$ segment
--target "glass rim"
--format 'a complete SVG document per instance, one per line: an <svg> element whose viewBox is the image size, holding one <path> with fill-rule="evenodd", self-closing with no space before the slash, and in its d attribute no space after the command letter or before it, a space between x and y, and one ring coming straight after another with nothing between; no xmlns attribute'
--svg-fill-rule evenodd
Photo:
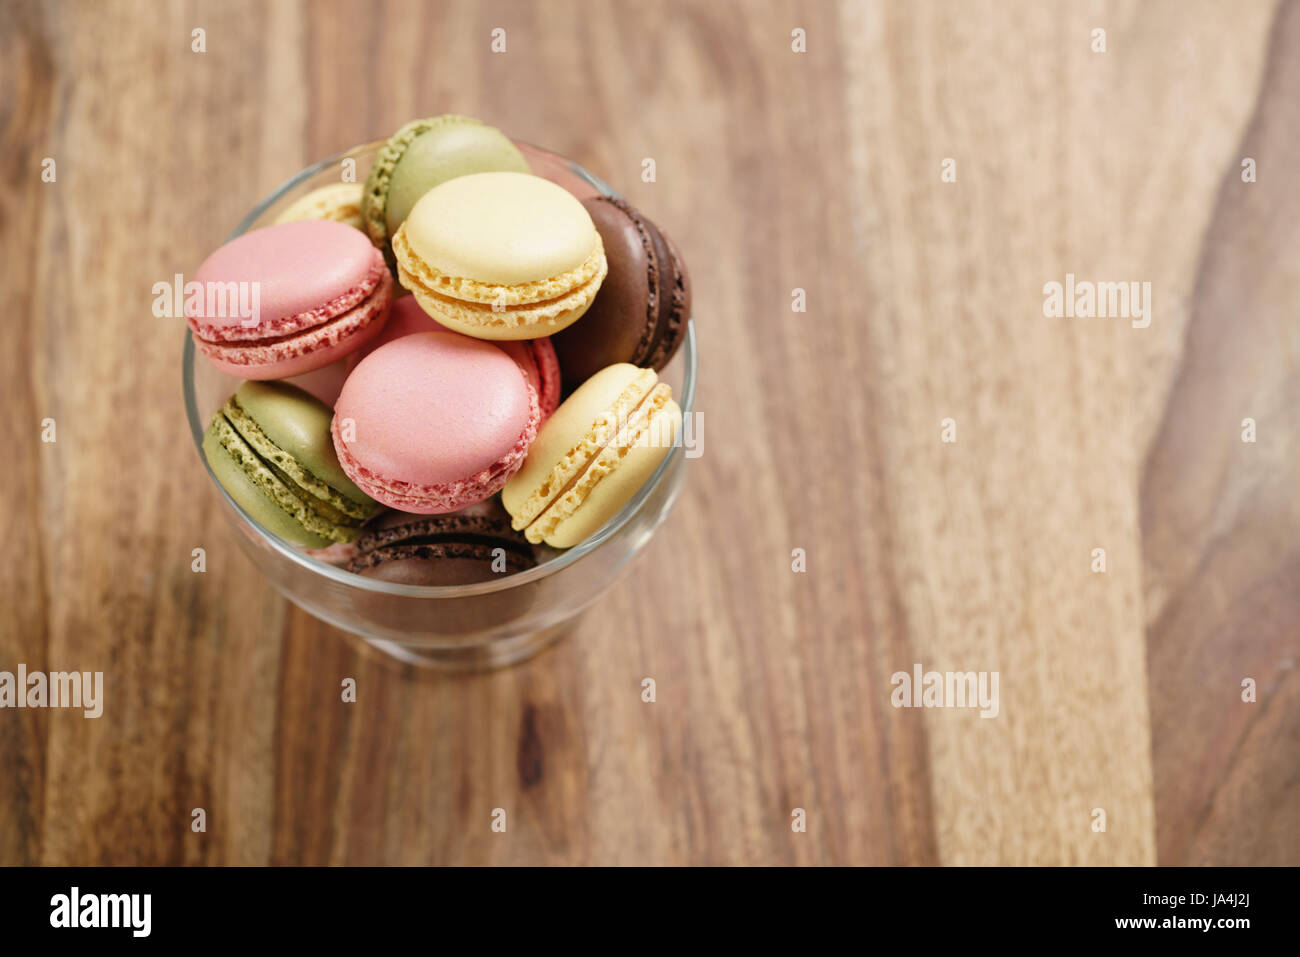
<svg viewBox="0 0 1300 957"><path fill-rule="evenodd" d="M530 569L492 580L464 585L422 586L392 583L366 577L324 562L267 531L243 509L217 480L201 448L206 426L199 417L193 370L198 359L191 334L186 327L182 363L182 380L187 418L198 455L214 487L264 545L302 567L345 587L382 594L414 598L445 599L484 595L540 581L576 563L616 536L643 507L668 472L686 451L680 435L665 458L628 503L609 521L584 541L561 554ZM249 227L289 192L344 159L376 150L386 141L378 140L343 150L307 166L275 189L245 216L226 240L230 241L248 231ZM698 360L693 319L688 319L681 351L685 366L679 404L684 419L691 414L694 405ZM605 196L621 198L610 186L573 161L561 156L573 172ZM556 157L560 155L518 140L514 141Z"/></svg>

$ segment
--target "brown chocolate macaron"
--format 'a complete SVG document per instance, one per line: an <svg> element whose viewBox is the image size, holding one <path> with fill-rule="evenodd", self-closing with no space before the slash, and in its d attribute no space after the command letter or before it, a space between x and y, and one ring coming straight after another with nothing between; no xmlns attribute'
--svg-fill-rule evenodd
<svg viewBox="0 0 1300 957"><path fill-rule="evenodd" d="M603 196L582 200L602 239L609 270L591 307L577 322L551 337L563 376L566 394L607 365L625 362L643 368L663 369L681 344L691 312L691 291L689 275L678 251L666 233L624 201Z"/></svg>
<svg viewBox="0 0 1300 957"><path fill-rule="evenodd" d="M424 586L464 585L490 580L534 567L536 562L532 547L522 535L511 528L510 518L498 501L491 499L457 512L434 515L419 515L395 511L387 513L369 526L356 542L357 553L347 565L348 570L366 577L401 584Z"/></svg>

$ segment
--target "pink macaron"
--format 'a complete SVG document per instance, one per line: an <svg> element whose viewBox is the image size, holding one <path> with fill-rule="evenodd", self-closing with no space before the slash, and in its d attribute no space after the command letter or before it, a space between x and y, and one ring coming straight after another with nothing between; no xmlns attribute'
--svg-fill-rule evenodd
<svg viewBox="0 0 1300 957"><path fill-rule="evenodd" d="M530 340L499 341L494 344L509 354L522 368L530 384L537 390L542 422L547 420L560 404L561 390L561 372L556 354L548 336Z"/></svg>
<svg viewBox="0 0 1300 957"><path fill-rule="evenodd" d="M392 294L392 279L379 252L358 229L326 219L281 224L245 233L215 251L200 266L193 277L204 294L187 298L186 316L197 349L224 373L245 379L266 380L297 376L323 367L359 349L379 333L387 316Z"/></svg>
<svg viewBox="0 0 1300 957"><path fill-rule="evenodd" d="M421 514L448 513L489 498L519 469L536 435L540 418L537 390L531 389L521 366L495 344L444 330L411 334L387 343L364 358L350 374L336 403L332 431L335 448L344 471L367 494L390 507Z"/></svg>
<svg viewBox="0 0 1300 957"><path fill-rule="evenodd" d="M362 358L386 344L400 338L413 334L423 332L444 331L445 327L441 326L421 308L413 296L407 295L393 300L386 323L381 331L359 351L358 356Z"/></svg>
<svg viewBox="0 0 1300 957"><path fill-rule="evenodd" d="M562 385L558 359L549 338L545 337L531 340L507 341L493 341L493 344L507 352L522 368L529 383L537 390L542 424L546 421L559 405ZM394 300L384 329L359 353L362 357L392 341L414 333L447 330L424 311L412 295Z"/></svg>

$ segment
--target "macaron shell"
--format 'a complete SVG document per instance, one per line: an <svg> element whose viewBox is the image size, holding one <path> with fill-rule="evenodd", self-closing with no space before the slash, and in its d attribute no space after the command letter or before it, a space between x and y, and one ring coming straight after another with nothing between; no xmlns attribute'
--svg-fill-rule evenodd
<svg viewBox="0 0 1300 957"><path fill-rule="evenodd" d="M640 369L629 364L614 364L596 374L564 401L539 432L523 466L507 483L502 492L502 502L512 517L516 528L523 528L535 520L568 483L577 477L656 384L658 378L653 371Z"/></svg>
<svg viewBox="0 0 1300 957"><path fill-rule="evenodd" d="M405 511L432 514L454 511L495 493L518 468L536 434L539 416L537 396L516 361L493 344L443 331L412 334L387 344L362 360L349 378L336 406L332 432L340 463L359 488L380 502Z"/></svg>
<svg viewBox="0 0 1300 957"><path fill-rule="evenodd" d="M227 400L210 422L205 437L209 448L217 448L272 505L291 519L290 529L300 528L309 536L335 542L349 542L357 539L361 524L379 510L377 502L358 494L345 480L344 487L352 490L355 497L349 497L310 471L287 450L277 445L235 395ZM300 398L308 405L304 415L306 426L320 428L323 422L310 414L316 401L293 387L277 384L285 399L279 411L288 416L301 411L292 400ZM251 403L260 413L274 404L275 396L253 396ZM283 516L270 516L265 524L283 528ZM255 391L266 388L254 383L245 383ZM316 438L317 443L329 440L322 435ZM292 540L301 541L301 536L290 534Z"/></svg>
<svg viewBox="0 0 1300 957"><path fill-rule="evenodd" d="M589 214L578 200L560 186L527 173L491 172L463 176L446 182L427 193L415 204L404 226L411 249L420 260L444 274L490 284L515 285L542 281L582 267L600 241Z"/></svg>
<svg viewBox="0 0 1300 957"><path fill-rule="evenodd" d="M682 415L676 402L669 399L663 408L650 415L648 429L657 437L656 442L628 447L611 471L595 481L582 503L545 536L545 543L557 548L569 548L580 543L602 527L621 510L646 483L655 470L671 450L671 440L680 434ZM578 479L579 485L585 476Z"/></svg>
<svg viewBox="0 0 1300 957"><path fill-rule="evenodd" d="M431 516L389 511L368 525L362 536L357 540L358 548L363 551L384 546L410 542L416 538L465 535L500 537L506 539L509 545L523 551L530 551L531 547L519 533L512 530L509 515L497 499L490 498L456 512Z"/></svg>
<svg viewBox="0 0 1300 957"><path fill-rule="evenodd" d="M314 219L323 219L339 222L359 230L363 228L361 213L362 183L337 183L313 190L298 199L280 213L275 220L276 224Z"/></svg>
<svg viewBox="0 0 1300 957"><path fill-rule="evenodd" d="M569 386L573 389L609 364L621 362L636 363L638 343L655 318L652 278L656 273L655 247L647 232L628 211L602 197L583 201L601 237L610 269L586 317L588 321L575 323L555 336L557 355L563 356L562 366Z"/></svg>
<svg viewBox="0 0 1300 957"><path fill-rule="evenodd" d="M651 224L660 266L658 324L648 345L648 351L638 359L638 363L661 371L672 360L685 338L686 326L692 316L692 288L688 270L678 248L667 233Z"/></svg>
<svg viewBox="0 0 1300 957"><path fill-rule="evenodd" d="M210 427L203 439L204 455L217 481L241 507L263 528L288 542L307 548L323 548L332 544L330 539L307 530L258 486L218 441L215 430Z"/></svg>
<svg viewBox="0 0 1300 957"><path fill-rule="evenodd" d="M357 541L357 552L348 569L364 576L405 584L429 586L466 584L489 580L536 566L536 559L532 547L521 534L511 529L509 516L494 497L454 513L434 516L415 516L399 512L389 512L373 523Z"/></svg>
<svg viewBox="0 0 1300 957"><path fill-rule="evenodd" d="M428 191L445 182L462 176L491 171L529 172L528 164L514 144L498 129L475 122L449 122L437 125L412 140L390 174L385 204L385 221L390 237L405 220L416 202Z"/></svg>
<svg viewBox="0 0 1300 957"><path fill-rule="evenodd" d="M216 250L197 269L193 279L207 288L209 284L256 284L260 322L248 326L241 315L204 315L208 307L186 309L191 327L205 340L240 341L282 336L315 326L351 310L371 295L380 282L384 264L364 235L341 223L325 220L308 220L275 225L245 233Z"/></svg>
<svg viewBox="0 0 1300 957"><path fill-rule="evenodd" d="M357 611L392 631L433 632L459 638L499 626L516 625L532 605L538 593L536 587L515 587L501 590L483 598L439 601L436 613L431 614L426 601L393 601L389 595L364 591L355 597ZM352 562L349 568L361 576L397 584L421 587L456 586L497 579L524 569L525 560L506 550L506 572L494 572L491 546L467 543L469 547L438 545L408 549L398 546L382 556L384 560L373 567L362 569Z"/></svg>
<svg viewBox="0 0 1300 957"><path fill-rule="evenodd" d="M472 118L449 114L445 115L409 121L394 132L377 152L363 188L362 199L363 228L375 246L385 250L385 256L392 255L387 249L389 234L386 223L386 208L391 176L402 156L413 141L427 131L441 124L476 124L480 122Z"/></svg>
<svg viewBox="0 0 1300 957"><path fill-rule="evenodd" d="M414 334L384 346L361 361L346 383L335 410L336 418L354 420L356 439L348 443L352 453L366 462L368 467L395 480L427 485L451 482L489 467L511 449L528 423L527 383L517 365L494 345L443 331Z"/></svg>
<svg viewBox="0 0 1300 957"><path fill-rule="evenodd" d="M226 421L212 423L221 444L237 463L241 464L256 484L309 531L334 540L350 541L356 537L357 527L375 511L377 505L368 499L364 504L348 498L314 476L290 455L276 446L238 404L231 400L220 410Z"/></svg>
<svg viewBox="0 0 1300 957"><path fill-rule="evenodd" d="M522 462L536 429L537 411L535 394L530 391L530 424L512 450L491 466L462 479L433 485L420 485L399 480L391 480L367 467L348 451L337 421L332 429L341 462L357 484L372 498L394 509L417 514L438 514L454 512L484 500L499 491Z"/></svg>
<svg viewBox="0 0 1300 957"><path fill-rule="evenodd" d="M562 375L554 349L547 337L528 340L504 340L493 343L513 357L524 372L528 382L538 393L540 411L543 423L559 405L562 388ZM393 301L386 323L381 333L357 355L358 360L391 341L422 332L447 331L445 327L424 311L413 297ZM338 398L337 390L330 399L331 405Z"/></svg>
<svg viewBox="0 0 1300 957"><path fill-rule="evenodd" d="M601 237L610 270L584 319L556 335L554 343L569 390L575 388L609 363L624 362L659 370L668 364L683 338L690 307L689 278L675 246L663 231L623 200L603 196L583 201Z"/></svg>
<svg viewBox="0 0 1300 957"><path fill-rule="evenodd" d="M548 337L528 340L535 363L540 384L538 390L543 421L547 420L559 406L562 393L562 372L552 343Z"/></svg>
<svg viewBox="0 0 1300 957"><path fill-rule="evenodd" d="M367 496L353 483L340 466L330 435L333 412L328 406L304 392L285 383L248 381L241 384L235 395L237 402L275 446L293 458L313 476L348 498L360 504L371 504Z"/></svg>
<svg viewBox="0 0 1300 957"><path fill-rule="evenodd" d="M283 379L306 374L331 364L363 348L381 332L388 315L393 284L387 270L383 268L383 274L371 295L344 314L301 332L261 342L214 343L203 340L196 331L193 335L196 349L221 371L237 378L256 380Z"/></svg>
<svg viewBox="0 0 1300 957"><path fill-rule="evenodd" d="M524 371L529 383L538 392L541 417L543 425L558 407L561 393L561 373L554 349L548 337L529 340L501 341L496 343L517 361Z"/></svg>

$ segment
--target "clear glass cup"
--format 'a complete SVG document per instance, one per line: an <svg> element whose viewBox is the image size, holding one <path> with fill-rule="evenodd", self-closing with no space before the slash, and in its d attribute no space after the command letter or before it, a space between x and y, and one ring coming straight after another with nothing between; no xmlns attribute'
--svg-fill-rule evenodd
<svg viewBox="0 0 1300 957"><path fill-rule="evenodd" d="M685 478L686 448L678 442L633 499L596 534L567 551L546 550L537 567L493 580L462 586L423 587L382 582L356 575L317 559L260 527L214 479L200 448L207 422L240 382L198 357L187 329L183 357L183 387L187 416L197 451L244 552L280 593L304 610L405 662L448 670L471 670L507 666L531 657L568 632L582 613L605 592L650 539L673 505ZM255 207L229 237L272 223L287 206L312 189L338 182L345 161L354 160L356 181L364 181L380 141L331 156L301 171ZM519 142L535 173L563 186L578 196L617 195L605 183L562 156ZM671 385L685 417L691 415L696 391L697 355L693 325L688 324L685 342L660 377Z"/></svg>

